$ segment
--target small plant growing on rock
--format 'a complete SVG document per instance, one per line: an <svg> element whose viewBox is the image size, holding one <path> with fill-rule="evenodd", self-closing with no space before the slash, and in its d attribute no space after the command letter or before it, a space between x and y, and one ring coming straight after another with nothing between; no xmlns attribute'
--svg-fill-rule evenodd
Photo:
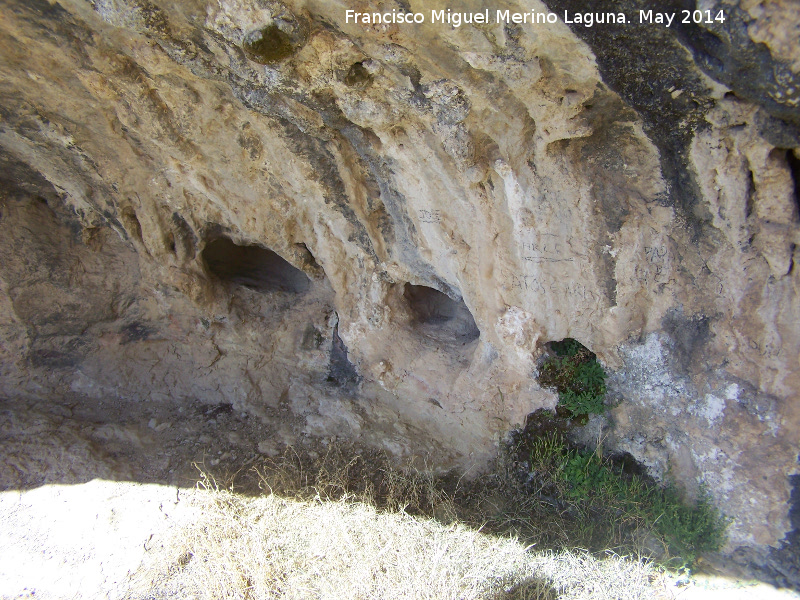
<svg viewBox="0 0 800 600"><path fill-rule="evenodd" d="M560 342L554 342L550 345L556 355L548 359L540 368L539 381L542 386L556 389L559 395L559 405L571 416L578 416L590 414L602 414L605 410L604 400L606 392L605 373L602 366L597 362L596 355L572 338L568 338Z"/></svg>
<svg viewBox="0 0 800 600"><path fill-rule="evenodd" d="M572 445L556 430L524 440L524 436L517 439L515 463L527 465L527 472L518 473L528 493L558 507L566 517L564 529L571 532L573 540L591 547L624 546L644 531L655 537L661 549L656 557L663 565L675 568L690 568L700 554L719 550L724 543L728 521L713 505L708 493L703 488L695 501L688 503L673 485L662 486L646 476L626 473L620 460L604 457L601 450L589 451ZM520 453L525 448L527 455Z"/></svg>

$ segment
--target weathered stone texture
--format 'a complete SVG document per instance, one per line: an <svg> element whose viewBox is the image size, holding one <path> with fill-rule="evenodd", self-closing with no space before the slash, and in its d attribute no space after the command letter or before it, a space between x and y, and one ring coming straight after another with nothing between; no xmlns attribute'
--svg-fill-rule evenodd
<svg viewBox="0 0 800 600"><path fill-rule="evenodd" d="M778 545L790 529L790 476L797 471L800 375L799 348L800 139L797 92L799 18L791 1L722 3L732 16L724 28L685 28L679 33L634 27L571 32L563 23L545 26L356 25L345 22L345 3L222 0L167 2L143 0L2 0L0 27L0 146L4 174L0 220L0 394L48 399L68 394L118 402L224 403L261 418L277 444L294 443L301 435L357 437L400 454L430 454L438 465L484 463L500 436L538 408L555 406L556 396L536 382L536 365L546 343L572 336L595 352L611 374L612 411L598 427L605 446L630 453L659 478L669 472L693 493L702 480L733 523L727 553L747 559ZM412 2L413 11L456 7ZM583 2L553 2L551 8L579 9ZM463 11L484 8L465 1Z"/></svg>

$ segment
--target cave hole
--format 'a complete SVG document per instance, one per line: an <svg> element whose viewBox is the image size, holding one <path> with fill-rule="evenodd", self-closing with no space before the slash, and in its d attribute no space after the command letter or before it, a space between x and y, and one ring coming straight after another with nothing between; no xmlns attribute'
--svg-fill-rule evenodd
<svg viewBox="0 0 800 600"><path fill-rule="evenodd" d="M166 233L165 239L165 243L168 249L173 255L177 255L177 250L174 233L170 231Z"/></svg>
<svg viewBox="0 0 800 600"><path fill-rule="evenodd" d="M294 54L295 48L290 35L283 31L275 23L262 28L252 31L245 36L242 47L247 57L254 62L266 65L277 63Z"/></svg>
<svg viewBox="0 0 800 600"><path fill-rule="evenodd" d="M241 285L260 292L270 292L279 291L293 293L302 293L309 289L310 281L306 274L289 263L273 251L254 245L239 245L224 236L206 244L202 254L203 261L210 274L218 280Z"/></svg>
<svg viewBox="0 0 800 600"><path fill-rule="evenodd" d="M373 75L368 71L363 62L355 62L350 68L344 79L344 83L350 87L361 88L367 87L373 83L374 79Z"/></svg>
<svg viewBox="0 0 800 600"><path fill-rule="evenodd" d="M604 401L607 389L605 383L606 373L593 352L573 338L566 338L559 341L552 341L545 345L549 353L543 357L538 366L538 381L541 387L557 391L559 399L555 414L561 418L577 419L580 425L586 424L589 414L602 414L606 409Z"/></svg>
<svg viewBox="0 0 800 600"><path fill-rule="evenodd" d="M474 341L479 337L480 332L471 313L463 300L459 301L454 300L445 294L433 288L406 283L403 296L406 302L413 325L423 333L438 340L464 344Z"/></svg>

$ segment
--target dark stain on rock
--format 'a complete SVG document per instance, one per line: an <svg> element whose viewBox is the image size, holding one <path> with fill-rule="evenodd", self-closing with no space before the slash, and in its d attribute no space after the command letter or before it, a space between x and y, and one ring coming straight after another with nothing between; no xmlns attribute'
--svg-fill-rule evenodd
<svg viewBox="0 0 800 600"><path fill-rule="evenodd" d="M791 528L777 548L770 548L766 556L747 547L742 547L733 553L732 558L734 562L746 568L748 575L770 583L781 588L787 588L795 591L800 590L800 474L788 476L791 493L789 504L789 516Z"/></svg>
<svg viewBox="0 0 800 600"><path fill-rule="evenodd" d="M179 124L172 110L152 84L152 80L147 70L132 59L122 54L116 54L108 58L114 65L114 73L135 85L138 89L139 99L147 110L153 115L155 120L170 141L174 142L178 148L187 153L193 155L199 152L192 142L186 139L179 130Z"/></svg>
<svg viewBox="0 0 800 600"><path fill-rule="evenodd" d="M25 162L8 153L0 147L0 187L3 191L4 196L21 198L27 198L31 196L40 198L46 204L53 202L60 202L60 196L51 183L39 172L31 167Z"/></svg>
<svg viewBox="0 0 800 600"><path fill-rule="evenodd" d="M196 247L199 240L192 229L185 220L179 213L174 212L171 217L174 235L175 243L180 245L183 257L187 259L193 259L196 254Z"/></svg>
<svg viewBox="0 0 800 600"><path fill-rule="evenodd" d="M95 46L94 34L89 26L81 20L76 18L57 3L51 3L46 0L31 0L24 2L4 2L3 11L9 10L20 16L22 20L38 29L37 35L54 41L55 45L67 50L71 50L74 59L75 67L93 69L92 61L86 48Z"/></svg>
<svg viewBox="0 0 800 600"><path fill-rule="evenodd" d="M234 95L238 98L249 108L273 118L283 131L283 139L293 153L308 161L312 168L315 179L322 189L326 204L333 206L353 226L354 231L349 240L358 244L361 249L377 263L380 262L364 224L360 221L352 207L336 161L326 144L334 138L341 143L348 143L348 139L336 135L336 132L350 124L339 111L332 98L328 101L319 97L298 97L296 100L316 111L323 119L328 129L321 131L307 131L308 123L297 122L297 115L287 106L284 98L265 89L253 87L250 83L236 78L230 82Z"/></svg>
<svg viewBox="0 0 800 600"><path fill-rule="evenodd" d="M348 360L348 350L338 334L338 322L334 327L332 334L332 340L329 369L328 381L346 389L355 389L361 379L356 370L354 365Z"/></svg>
<svg viewBox="0 0 800 600"><path fill-rule="evenodd" d="M0 150L0 197L17 200L26 204L38 202L38 211L41 216L41 222L50 224L56 228L65 227L71 239L76 242L83 243L84 228L78 216L73 208L65 204L53 185L38 171L26 163Z"/></svg>
<svg viewBox="0 0 800 600"><path fill-rule="evenodd" d="M797 104L800 99L800 77L791 70L790 66L774 58L765 44L755 43L748 32L754 20L747 12L738 6L726 3L718 6L724 8L724 22L713 18L708 23L704 17L702 24L677 22L676 30L682 40L691 50L697 65L710 76L733 90L737 95L763 107L768 113L778 118L800 125L800 111ZM682 3L682 9L694 8L694 3ZM711 10L712 17L717 15L719 8Z"/></svg>
<svg viewBox="0 0 800 600"><path fill-rule="evenodd" d="M243 149L247 151L251 160L256 160L260 159L263 153L263 145L261 141L257 136L240 133L237 138L237 142Z"/></svg>
<svg viewBox="0 0 800 600"><path fill-rule="evenodd" d="M155 334L155 330L151 327L140 322L134 322L126 325L119 331L122 337L121 344L126 344L146 340Z"/></svg>
<svg viewBox="0 0 800 600"><path fill-rule="evenodd" d="M142 16L145 28L150 31L165 36L171 35L169 20L165 11L158 6L148 0L140 0L136 3L139 9L139 14Z"/></svg>
<svg viewBox="0 0 800 600"><path fill-rule="evenodd" d="M135 210L129 206L122 209L120 217L124 226L124 230L128 236L133 238L141 244L143 244L143 236L141 224L137 216Z"/></svg>
<svg viewBox="0 0 800 600"><path fill-rule="evenodd" d="M28 356L28 362L33 367L39 367L59 369L64 368L73 368L79 365L84 359L89 349L88 341L80 337L47 336L43 338L35 339Z"/></svg>
<svg viewBox="0 0 800 600"><path fill-rule="evenodd" d="M634 0L589 2L585 0L546 0L548 7L556 12L625 12L633 22L623 25L608 24L588 28L579 24L571 26L573 32L590 46L596 56L603 80L630 106L634 108L643 120L644 130L659 149L663 176L669 188L667 195L658 201L678 208L694 244L699 242L710 225L711 218L704 206L699 189L692 176L688 158L689 144L696 130L707 125L703 118L713 103L701 74L669 29L651 24L638 24L638 10L651 8L644 0ZM682 0L667 0L658 9L664 11L679 11L682 7ZM672 94L677 90L682 90L681 95Z"/></svg>
<svg viewBox="0 0 800 600"><path fill-rule="evenodd" d="M408 202L404 195L392 185L393 174L392 163L378 155L366 132L358 127L350 126L341 130L361 158L365 166L365 175L379 191L379 197L383 205L381 211L385 215L378 215L381 229L388 247L399 250L399 259L408 264L420 280L437 289L446 290L449 296L460 298L460 294L437 276L433 267L420 256L416 228L408 213Z"/></svg>
<svg viewBox="0 0 800 600"><path fill-rule="evenodd" d="M288 122L284 122L284 129L287 135L287 140L291 140L294 152L302 156L311 163L317 180L325 191L325 200L326 204L332 205L352 224L354 229L349 241L357 243L362 250L374 259L376 263L380 262L376 254L370 237L364 225L360 220L350 205L350 199L347 193L335 159L326 146L325 142L304 133Z"/></svg>
<svg viewBox="0 0 800 600"><path fill-rule="evenodd" d="M677 362L681 372L689 372L701 368L705 362L702 352L711 335L710 325L711 321L709 317L701 314L691 315L684 315L680 309L671 309L662 320L662 328L669 335L673 342L673 359Z"/></svg>
<svg viewBox="0 0 800 600"><path fill-rule="evenodd" d="M321 347L323 340L323 336L321 331L316 328L313 324L309 324L304 331L301 343L301 349L306 350L315 350Z"/></svg>
<svg viewBox="0 0 800 600"><path fill-rule="evenodd" d="M773 117L764 111L758 111L755 116L755 123L761 136L774 147L781 148L796 148L800 147L800 127L777 118ZM725 95L735 97L734 93L730 92Z"/></svg>

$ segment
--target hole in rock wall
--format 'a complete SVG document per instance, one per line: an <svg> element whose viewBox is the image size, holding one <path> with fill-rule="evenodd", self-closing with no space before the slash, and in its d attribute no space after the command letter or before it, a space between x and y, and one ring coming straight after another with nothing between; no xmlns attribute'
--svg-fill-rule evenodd
<svg viewBox="0 0 800 600"><path fill-rule="evenodd" d="M464 345L477 339L480 333L472 315L464 302L453 300L445 294L433 288L406 283L403 295L410 313L414 327L426 335L441 341Z"/></svg>
<svg viewBox="0 0 800 600"><path fill-rule="evenodd" d="M545 356L539 367L538 381L541 386L556 391L559 397L556 413L559 418L577 419L578 424L584 425L589 414L602 414L605 409L604 400L606 392L605 379L606 375L595 354L575 339L567 338L560 341L555 341L545 344L551 355Z"/></svg>
<svg viewBox="0 0 800 600"><path fill-rule="evenodd" d="M174 233L168 231L165 237L165 243L167 248L172 255L177 255L177 250Z"/></svg>
<svg viewBox="0 0 800 600"><path fill-rule="evenodd" d="M344 79L344 83L350 87L361 88L367 87L373 83L374 78L372 74L368 71L363 62L355 62L350 68Z"/></svg>
<svg viewBox="0 0 800 600"><path fill-rule="evenodd" d="M290 35L283 31L275 23L249 33L244 38L242 47L247 57L252 61L267 65L279 62L289 57L296 51Z"/></svg>
<svg viewBox="0 0 800 600"><path fill-rule="evenodd" d="M262 292L282 291L292 293L302 293L310 288L310 280L305 274L272 251L255 245L239 246L228 238L222 237L208 243L202 252L203 261L210 274L218 280L241 285Z"/></svg>

